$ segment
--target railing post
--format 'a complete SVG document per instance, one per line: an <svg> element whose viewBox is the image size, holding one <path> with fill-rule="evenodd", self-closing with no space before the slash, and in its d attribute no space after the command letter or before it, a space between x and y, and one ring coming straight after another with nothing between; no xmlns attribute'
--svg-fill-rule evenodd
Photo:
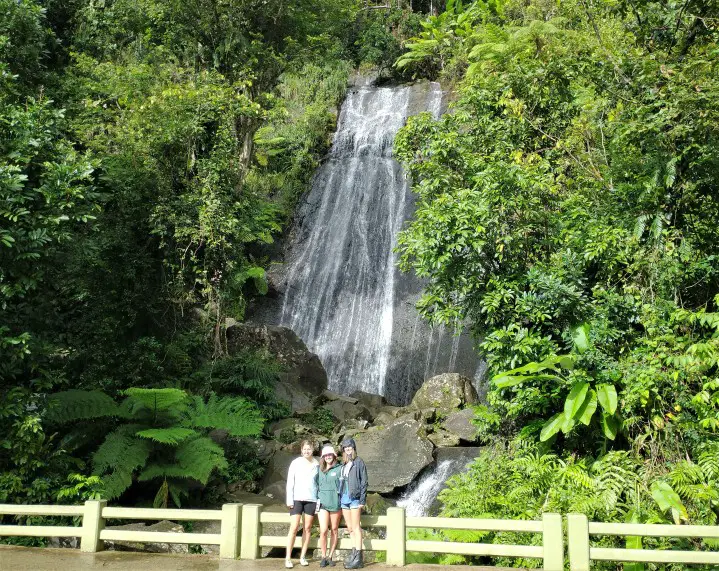
<svg viewBox="0 0 719 571"><path fill-rule="evenodd" d="M104 542L100 540L100 533L104 528L104 520L102 516L102 510L107 504L107 500L89 500L85 502L82 525L81 546L81 551L92 553L102 551L104 547Z"/></svg>
<svg viewBox="0 0 719 571"><path fill-rule="evenodd" d="M387 509L387 521L386 534L387 544L386 561L387 565L400 566L404 566L406 558L406 525L405 508L401 507L391 507Z"/></svg>
<svg viewBox="0 0 719 571"><path fill-rule="evenodd" d="M235 503L230 504L224 504L222 507L222 514L220 534L221 534L220 555L220 559L237 559L240 553L241 508L243 504Z"/></svg>
<svg viewBox="0 0 719 571"><path fill-rule="evenodd" d="M567 518L568 528L568 548L570 567L570 571L589 571L590 563L589 528L587 515L582 514L568 514Z"/></svg>
<svg viewBox="0 0 719 571"><path fill-rule="evenodd" d="M259 557L260 516L261 505L257 504L246 504L242 506L241 529L240 558L253 560Z"/></svg>
<svg viewBox="0 0 719 571"><path fill-rule="evenodd" d="M554 513L543 513L543 567L544 571L564 571L564 538L562 522L562 515Z"/></svg>

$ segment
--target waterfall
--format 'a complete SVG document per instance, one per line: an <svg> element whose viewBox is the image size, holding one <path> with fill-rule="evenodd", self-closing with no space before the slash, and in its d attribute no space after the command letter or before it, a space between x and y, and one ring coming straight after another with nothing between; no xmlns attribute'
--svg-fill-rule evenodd
<svg viewBox="0 0 719 571"><path fill-rule="evenodd" d="M419 323L414 307L423 286L416 277L401 274L396 267L397 234L414 211L414 200L406 174L392 156L393 140L409 115L428 110L437 118L442 114L443 94L438 83L386 88L363 86L352 89L342 106L329 157L315 173L312 186L297 211L293 239L288 252L284 293L278 323L294 330L319 357L327 371L330 390L346 394L356 390L385 395L391 403L404 404L428 375L443 372L459 372L472 377L476 368L476 358L470 342L462 342L441 327L434 332L424 322Z"/></svg>
<svg viewBox="0 0 719 571"><path fill-rule="evenodd" d="M425 516L430 514L431 507L448 479L464 469L480 452L480 448L470 448L462 449L451 450L449 457L445 458L439 457L434 464L425 469L420 475L408 488L397 502L397 507L404 507L408 516Z"/></svg>

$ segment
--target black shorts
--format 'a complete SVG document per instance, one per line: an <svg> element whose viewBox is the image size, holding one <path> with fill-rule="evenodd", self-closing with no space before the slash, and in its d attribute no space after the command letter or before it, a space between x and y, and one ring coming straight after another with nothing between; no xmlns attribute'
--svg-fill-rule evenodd
<svg viewBox="0 0 719 571"><path fill-rule="evenodd" d="M315 515L317 507L317 501L299 501L295 500L293 506L290 511L290 515L299 515L303 513L307 515Z"/></svg>

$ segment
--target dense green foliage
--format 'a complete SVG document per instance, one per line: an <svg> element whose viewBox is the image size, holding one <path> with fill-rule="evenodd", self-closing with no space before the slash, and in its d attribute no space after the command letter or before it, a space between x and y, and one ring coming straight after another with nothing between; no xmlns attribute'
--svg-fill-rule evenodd
<svg viewBox="0 0 719 571"><path fill-rule="evenodd" d="M396 152L412 173L418 198L416 218L399 238L403 266L430 280L419 308L432 320L447 323L462 321L471 325L493 378L486 406L477 412L480 432L487 441L504 441L491 460L481 459L443 495L447 514L534 517L544 510L580 510L600 520L671 521L715 524L719 513L716 455L718 445L719 283L718 245L719 107L717 6L710 2L503 2L451 3L446 13L431 19L396 65L420 75L444 78L457 84L457 99L450 113L437 122L427 115L411 119L396 141ZM546 467L548 479L537 476Z"/></svg>
<svg viewBox="0 0 719 571"><path fill-rule="evenodd" d="M108 434L92 456L94 474L102 478L102 493L108 499L115 499L124 493L135 480L139 483L159 481L159 488L153 501L154 507L167 507L169 496L178 507L194 481L206 485L213 470L226 470L228 466L223 449L206 434L211 430L219 429L234 437L258 436L264 423L256 407L242 398L219 398L213 394L206 401L200 396L189 397L185 391L177 389L151 389L131 388L123 392L128 396L119 404L102 392L73 390L54 393L49 399L48 418L50 424L93 420L93 426L97 427L97 419L108 418L118 419L123 422ZM68 441L86 441L89 434L94 440L98 435L96 430L91 431L81 423L67 436Z"/></svg>
<svg viewBox="0 0 719 571"><path fill-rule="evenodd" d="M265 355L249 351L227 356L224 334L226 319L243 320L249 299L267 292L265 270L298 199L327 149L351 68L383 58L386 69L400 52L397 32L410 13L405 7L366 11L361 3L332 0L320 3L304 0L278 1L73 0L61 3L38 0L0 0L0 451L0 502L76 501L103 493L117 496L156 464L155 455L182 468L182 443L153 443L146 462L125 466L99 463L90 442L75 442L75 423L57 423L48 407L59 393L78 406L85 391L102 391L108 403L127 395L130 388L186 391L190 403L212 405L243 397L268 420L287 414L286 404L277 401L271 386L281 369ZM228 468L216 447L207 447L202 471L192 472L195 484L206 482L210 466L227 481L257 477L259 464L248 444L233 436L223 446ZM130 448L151 446L131 427L144 419L98 420L109 440ZM162 501L182 489L169 471ZM183 425L173 413L161 423L164 429ZM112 483L121 472L122 487Z"/></svg>

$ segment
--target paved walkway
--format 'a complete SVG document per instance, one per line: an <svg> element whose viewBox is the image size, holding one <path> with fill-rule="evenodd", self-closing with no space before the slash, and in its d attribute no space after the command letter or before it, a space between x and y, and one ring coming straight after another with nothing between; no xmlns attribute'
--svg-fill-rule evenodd
<svg viewBox="0 0 719 571"><path fill-rule="evenodd" d="M243 561L221 560L215 557L204 555L177 555L137 553L109 551L92 554L87 554L71 549L29 548L0 545L0 571L84 571L88 570L121 571L278 571L284 570L283 559L263 559L255 561ZM411 564L403 568L409 571L439 571L444 566ZM464 571L508 571L507 568L471 566L456 567ZM365 567L371 571L394 571L398 569L374 562ZM307 571L319 571L318 562L312 561ZM332 571L343 571L340 563ZM297 564L294 570L304 569Z"/></svg>

